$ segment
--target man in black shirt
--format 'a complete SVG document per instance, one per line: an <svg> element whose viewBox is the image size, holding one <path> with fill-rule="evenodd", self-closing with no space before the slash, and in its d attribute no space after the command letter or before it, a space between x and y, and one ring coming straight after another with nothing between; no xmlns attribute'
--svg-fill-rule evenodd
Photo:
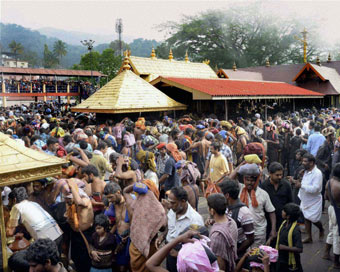
<svg viewBox="0 0 340 272"><path fill-rule="evenodd" d="M291 186L287 180L283 178L283 166L277 162L273 162L269 167L269 173L270 177L259 186L267 192L274 207L275 207L276 221L276 231L278 230L283 221L282 216L282 210L285 204L292 202L292 191ZM271 230L270 221L271 220L267 220L269 223L267 227L267 232ZM269 225L269 230L268 228Z"/></svg>
<svg viewBox="0 0 340 272"><path fill-rule="evenodd" d="M301 131L301 129L296 129L296 135L294 136L290 139L289 148L289 175L293 176L295 168L294 162L295 162L296 151L300 149L302 144Z"/></svg>

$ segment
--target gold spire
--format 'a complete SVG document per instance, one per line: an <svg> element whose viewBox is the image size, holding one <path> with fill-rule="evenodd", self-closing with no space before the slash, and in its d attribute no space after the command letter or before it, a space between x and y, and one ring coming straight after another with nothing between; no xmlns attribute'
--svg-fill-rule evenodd
<svg viewBox="0 0 340 272"><path fill-rule="evenodd" d="M319 56L317 56L316 60L316 64L320 66L321 64Z"/></svg>
<svg viewBox="0 0 340 272"><path fill-rule="evenodd" d="M201 63L203 63L209 65L210 64L210 60L206 59Z"/></svg>
<svg viewBox="0 0 340 272"><path fill-rule="evenodd" d="M186 49L185 60L186 63L189 62L188 52Z"/></svg>
<svg viewBox="0 0 340 272"><path fill-rule="evenodd" d="M152 47L151 56L150 54L151 59L156 59L156 55L154 47Z"/></svg>
<svg viewBox="0 0 340 272"><path fill-rule="evenodd" d="M332 61L331 56L331 54L329 53L327 62L330 63Z"/></svg>
<svg viewBox="0 0 340 272"><path fill-rule="evenodd" d="M266 67L270 67L269 57L268 59L267 57L266 62Z"/></svg>
<svg viewBox="0 0 340 272"><path fill-rule="evenodd" d="M128 50L127 55L129 58L131 55L131 50Z"/></svg>
<svg viewBox="0 0 340 272"><path fill-rule="evenodd" d="M169 60L172 61L173 59L173 55L172 50L170 47L169 56Z"/></svg>
<svg viewBox="0 0 340 272"><path fill-rule="evenodd" d="M302 36L303 34L303 39L300 38L296 36L293 37L297 40L298 40L303 43L304 63L307 63L307 33L308 33L305 27L302 33L301 31Z"/></svg>
<svg viewBox="0 0 340 272"><path fill-rule="evenodd" d="M130 68L128 56L128 52L126 50L125 55L124 61L123 64L124 62L123 69L124 70L130 70Z"/></svg>
<svg viewBox="0 0 340 272"><path fill-rule="evenodd" d="M232 71L236 71L237 69L237 67L235 61L234 61L232 69L234 70Z"/></svg>

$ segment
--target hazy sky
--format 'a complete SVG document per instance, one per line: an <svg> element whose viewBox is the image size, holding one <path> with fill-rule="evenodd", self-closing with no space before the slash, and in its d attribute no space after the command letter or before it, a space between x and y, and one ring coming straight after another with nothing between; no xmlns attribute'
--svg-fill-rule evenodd
<svg viewBox="0 0 340 272"><path fill-rule="evenodd" d="M60 1L53 0L36 1L28 0L18 1L14 0L6 1L0 0L1 6L1 22L8 23L15 23L29 28L36 29L44 27L52 27L62 29L110 35L116 35L114 26L116 18L122 18L124 26L123 36L126 35L160 40L164 38L164 33L159 33L155 26L160 24L169 20L175 21L179 21L183 15L193 15L209 9L226 9L231 6L235 5L236 1L220 1L216 0L196 1L191 0L179 1L160 0L154 1L131 0L119 1L114 0L108 1L101 0L93 1L80 0ZM340 41L340 1L289 1L267 0L265 1L256 1L262 7L263 11L277 14L279 16L293 16L315 18L320 24L322 39L332 43L336 41ZM246 5L255 1L237 1L238 4Z"/></svg>

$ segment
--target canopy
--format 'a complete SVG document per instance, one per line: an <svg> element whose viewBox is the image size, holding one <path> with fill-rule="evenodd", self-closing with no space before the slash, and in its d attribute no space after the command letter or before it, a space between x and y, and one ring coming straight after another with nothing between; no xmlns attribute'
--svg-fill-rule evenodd
<svg viewBox="0 0 340 272"><path fill-rule="evenodd" d="M131 71L126 67L124 70L108 83L80 104L72 108L72 112L85 112L108 113L124 113L147 112L174 110L182 110L186 109L186 105L179 103L172 99L137 75Z"/></svg>
<svg viewBox="0 0 340 272"><path fill-rule="evenodd" d="M66 161L57 157L48 155L44 153L27 148L8 136L0 132L0 186L5 186L23 183L23 182L27 182L61 174L61 165L67 162Z"/></svg>

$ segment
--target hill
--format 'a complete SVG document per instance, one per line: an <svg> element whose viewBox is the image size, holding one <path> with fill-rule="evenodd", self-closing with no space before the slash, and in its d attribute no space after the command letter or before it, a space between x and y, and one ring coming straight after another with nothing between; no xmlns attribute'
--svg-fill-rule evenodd
<svg viewBox="0 0 340 272"><path fill-rule="evenodd" d="M6 52L10 51L8 46L13 40L19 43L21 43L24 48L24 53L18 57L29 62L31 67L43 67L43 62L44 44L47 44L49 49L53 50L54 43L59 39L66 43L67 55L63 57L60 66L62 68L70 68L75 64L79 64L82 55L87 54L87 49L81 45L74 45L59 37L64 37L58 33L57 37L49 37L36 30L29 29L19 25L13 24L6 24L0 23L0 27L1 43L0 41L1 51ZM130 43L128 45L131 50L133 55L144 57L149 56L153 45L155 48L159 43L154 40L147 40L140 38L134 40ZM106 43L99 44L94 47L94 51L101 52L110 46L115 49L117 42L111 42L109 41ZM74 32L63 31L65 37L69 37L69 34Z"/></svg>

